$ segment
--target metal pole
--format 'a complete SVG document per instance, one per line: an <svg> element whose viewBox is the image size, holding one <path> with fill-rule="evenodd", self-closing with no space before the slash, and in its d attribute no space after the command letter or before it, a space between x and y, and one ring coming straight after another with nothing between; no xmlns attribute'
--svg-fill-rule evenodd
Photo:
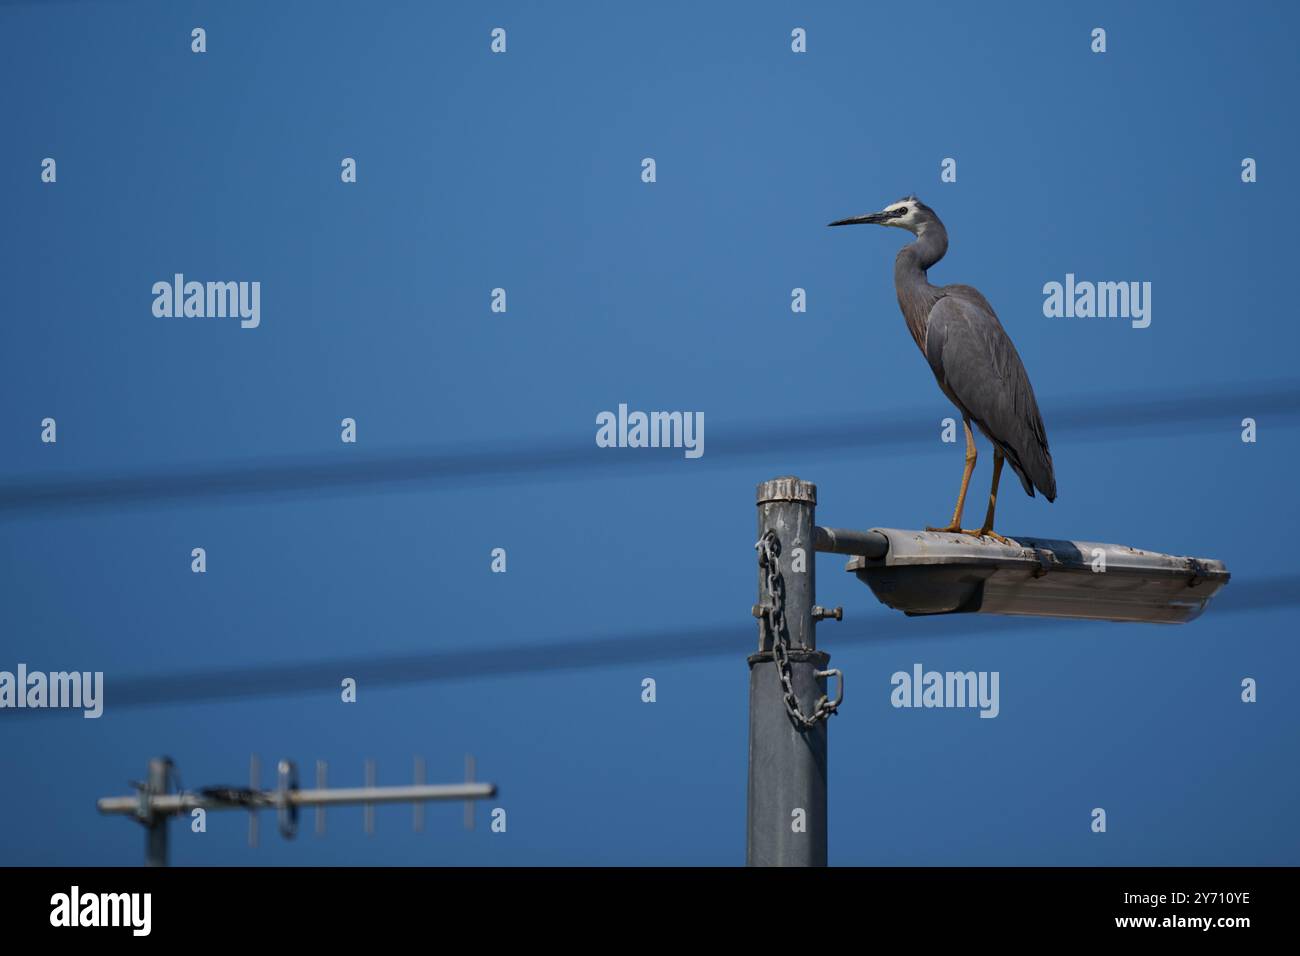
<svg viewBox="0 0 1300 956"><path fill-rule="evenodd" d="M460 801L495 797L498 791L495 783L463 783L305 790L292 790L282 797L275 791L249 791L236 803L226 796L198 793L166 794L150 801L154 811L165 816L188 812L196 808L208 810L243 810L253 814L262 809L274 809L282 803L288 806L327 806L381 804L414 801ZM132 814L137 812L141 802L138 796L99 797L96 805L99 812L107 814Z"/></svg>
<svg viewBox="0 0 1300 956"><path fill-rule="evenodd" d="M316 786L318 790L325 790L327 786L327 766L326 761L317 759L316 764ZM319 836L324 834L326 825L326 812L323 805L317 805L315 812L315 833Z"/></svg>
<svg viewBox="0 0 1300 956"><path fill-rule="evenodd" d="M249 764L250 790L260 790L260 758L255 754L251 754ZM257 848L259 839L259 821L257 813L250 811L248 825L248 844L250 848Z"/></svg>
<svg viewBox="0 0 1300 956"><path fill-rule="evenodd" d="M364 805L363 813L365 833L369 836L375 835L375 810L373 804L368 801ZM366 789L371 790L375 789L377 780L375 760L367 758L364 765L365 771Z"/></svg>
<svg viewBox="0 0 1300 956"><path fill-rule="evenodd" d="M889 539L878 531L861 531L832 528L816 527L814 533L816 551L853 556L861 556L877 559L885 557L889 549Z"/></svg>
<svg viewBox="0 0 1300 956"><path fill-rule="evenodd" d="M143 821L146 827L146 865L153 867L166 867L168 862L168 816L155 807L155 797L166 795L172 762L166 758L152 758L149 762L149 766L146 790L148 805L147 818Z"/></svg>
<svg viewBox="0 0 1300 956"><path fill-rule="evenodd" d="M782 685L766 628L760 627L760 652L750 657L750 707L747 839L747 864L754 866L824 866L827 861L827 728L824 720L805 730L787 714ZM771 529L781 543L778 564L784 584L783 602L793 689L802 711L810 714L826 691L826 679L816 675L829 664L829 655L816 650L813 609L815 598L815 485L790 476L767 481L757 487L759 538ZM771 606L764 575L759 571L759 605Z"/></svg>
<svg viewBox="0 0 1300 956"><path fill-rule="evenodd" d="M464 805L464 826L467 831L472 831L475 827L475 816L476 802L467 800ZM476 770L476 758L470 754L465 754L465 779L467 784L474 781Z"/></svg>
<svg viewBox="0 0 1300 956"><path fill-rule="evenodd" d="M324 832L324 807L359 804L364 807L368 834L374 832L374 805L403 802L450 801L473 801L497 796L496 784L485 782L468 782L461 784L423 784L424 760L417 762L417 783L409 786L376 787L374 761L366 761L367 787L330 789L325 786L326 762L317 760L317 790L298 789L297 772L290 761L280 761L277 789L261 790L257 785L259 764L255 756L252 760L254 786L247 788L209 787L196 791L169 792L175 767L168 757L150 759L147 780L135 783L136 794L101 798L96 802L99 813L127 815L141 823L146 829L146 866L167 866L168 818L201 809L205 811L242 810L250 814L250 838L257 833L257 813L265 808L277 810L281 834L287 838L296 834L299 807L310 806L317 808L317 833ZM423 814L416 821L422 826Z"/></svg>
<svg viewBox="0 0 1300 956"><path fill-rule="evenodd" d="M413 812L413 828L415 832L419 833L424 831L425 809L423 802L414 802L412 806ZM425 762L423 757L417 756L414 759L414 784L418 786L425 783Z"/></svg>

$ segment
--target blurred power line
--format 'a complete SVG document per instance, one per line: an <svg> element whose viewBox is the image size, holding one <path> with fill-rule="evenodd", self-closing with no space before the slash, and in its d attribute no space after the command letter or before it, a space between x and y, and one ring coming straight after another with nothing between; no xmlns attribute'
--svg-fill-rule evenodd
<svg viewBox="0 0 1300 956"><path fill-rule="evenodd" d="M430 448L366 454L350 447L345 458L334 455L229 463L202 470L180 470L91 478L48 477L0 485L0 515L91 507L116 507L245 495L354 490L413 482L429 484L472 477L482 482L564 477L643 476L651 468L681 468L681 449L660 449L649 455L628 455L594 446L594 415L589 439ZM1300 382L1260 383L1237 390L1193 390L1172 395L1130 394L1101 398L1095 393L1043 402L1050 436L1113 438L1159 428L1165 433L1209 427L1236 430L1242 418L1300 412ZM873 417L712 427L703 458L689 462L690 469L724 466L755 458L771 459L779 449L797 448L800 459L863 450L938 450L938 421L955 410L939 405Z"/></svg>
<svg viewBox="0 0 1300 956"><path fill-rule="evenodd" d="M275 664L111 680L105 690L106 705L118 708L262 697L281 697L320 693L337 693L341 677L350 677L369 687L494 677L505 675L726 656L756 645L755 625L739 624L696 629L565 641L549 641L484 648L468 656L462 650L390 656L369 655L322 661L296 660ZM992 636L1087 627L1096 622L958 614L916 619L892 615L873 616L869 623L837 625L833 636L837 647L923 639ZM1235 582L1214 599L1213 616L1300 604L1300 575L1288 575ZM7 715L38 714L32 710L8 710Z"/></svg>

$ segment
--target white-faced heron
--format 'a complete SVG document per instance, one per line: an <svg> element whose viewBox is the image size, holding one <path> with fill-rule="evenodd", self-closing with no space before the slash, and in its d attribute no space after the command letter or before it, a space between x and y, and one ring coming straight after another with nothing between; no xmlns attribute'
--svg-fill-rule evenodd
<svg viewBox="0 0 1300 956"><path fill-rule="evenodd" d="M965 467L951 525L930 531L956 532L1007 541L992 530L998 484L1004 459L1012 466L1028 495L1033 496L1035 486L1051 502L1057 497L1054 471L1046 434L1031 384L1018 354L992 307L980 292L969 285L932 286L926 272L946 254L948 243L946 229L934 211L911 195L878 212L836 221L829 225L872 224L899 227L913 233L917 238L899 251L895 264L895 286L900 307L912 336L928 362L941 389L962 414L966 443ZM982 527L976 531L960 528L966 494L977 456L971 426L972 420L994 448L994 467L988 510Z"/></svg>

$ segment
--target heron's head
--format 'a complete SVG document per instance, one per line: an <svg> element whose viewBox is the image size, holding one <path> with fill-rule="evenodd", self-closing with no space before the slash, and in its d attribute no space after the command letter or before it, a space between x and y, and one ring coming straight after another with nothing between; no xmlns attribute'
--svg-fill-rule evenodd
<svg viewBox="0 0 1300 956"><path fill-rule="evenodd" d="M935 212L914 196L908 196L890 204L881 211L839 220L828 224L832 226L838 226L854 224L875 224L902 228L918 235L925 225L939 221Z"/></svg>

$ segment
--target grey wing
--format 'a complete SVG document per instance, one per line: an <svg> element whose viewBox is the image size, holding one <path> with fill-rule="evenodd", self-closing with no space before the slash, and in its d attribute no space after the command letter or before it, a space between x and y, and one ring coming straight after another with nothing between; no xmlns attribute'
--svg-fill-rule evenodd
<svg viewBox="0 0 1300 956"><path fill-rule="evenodd" d="M1054 470L1045 430L1028 375L1014 346L992 309L978 293L969 297L959 293L943 295L930 310L924 353L942 389L1002 452L1031 497L1035 485L1050 502L1057 496Z"/></svg>

